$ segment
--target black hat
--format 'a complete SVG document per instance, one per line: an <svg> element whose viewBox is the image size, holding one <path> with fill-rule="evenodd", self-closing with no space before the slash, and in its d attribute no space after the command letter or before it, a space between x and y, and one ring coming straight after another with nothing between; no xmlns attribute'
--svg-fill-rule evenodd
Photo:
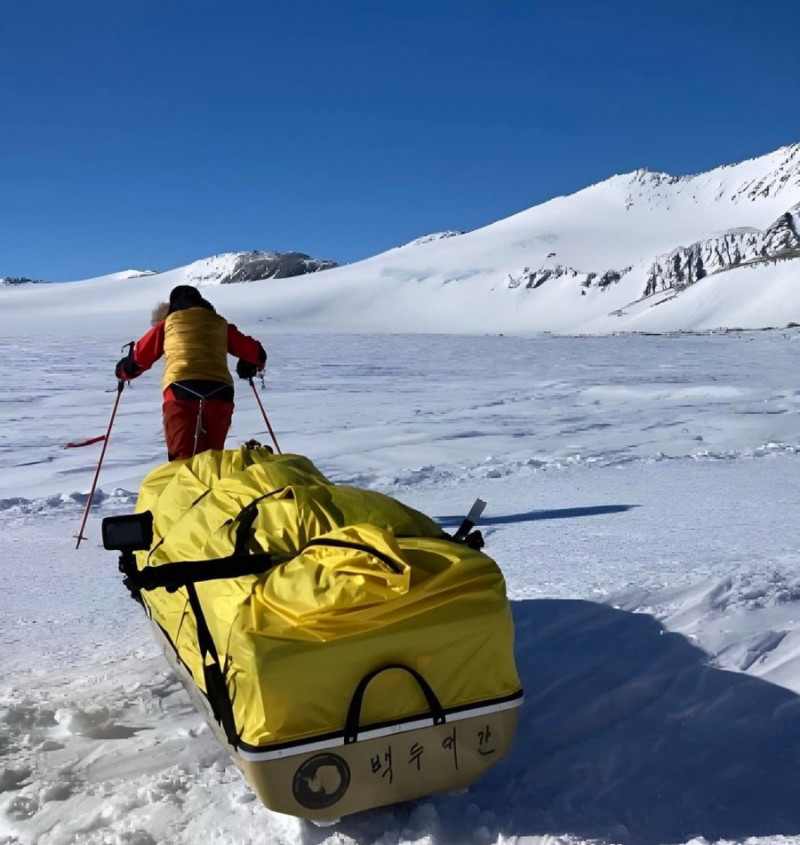
<svg viewBox="0 0 800 845"><path fill-rule="evenodd" d="M202 296L196 287L189 285L178 285L171 291L169 299L169 313L189 308L198 307L203 307L213 311L215 310L211 304Z"/></svg>
<svg viewBox="0 0 800 845"><path fill-rule="evenodd" d="M193 301L199 303L203 298L197 288L189 285L178 285L171 291L169 299L170 305L174 304L180 299L185 299L188 301Z"/></svg>

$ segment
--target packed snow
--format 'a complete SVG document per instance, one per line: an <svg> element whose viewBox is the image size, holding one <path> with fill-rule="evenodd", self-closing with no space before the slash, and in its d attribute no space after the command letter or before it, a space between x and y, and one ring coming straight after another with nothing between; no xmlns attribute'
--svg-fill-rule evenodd
<svg viewBox="0 0 800 845"><path fill-rule="evenodd" d="M619 843L622 845L743 841L770 845L800 844L800 329L596 336L534 334L523 330L527 294L541 294L565 329L575 321L574 301L606 296L614 288L559 304L558 287L496 292L496 298L449 294L458 288L474 294L491 274L506 274L510 232L522 239L530 220L496 223L497 240L487 230L399 249L369 262L288 281L209 287L205 293L224 315L264 343L269 353L265 390L260 393L282 450L309 456L334 481L381 491L431 515L451 531L478 496L489 503L480 524L488 552L501 565L515 614L515 653L526 697L511 755L463 794L437 796L354 815L326 828L266 810L254 796L158 651L141 610L122 585L115 556L101 548L99 522L107 515L130 512L145 473L165 459L160 417L160 372L146 373L122 393L86 534L76 551L75 540L102 445L62 448L105 432L116 396L113 368L123 345L148 329L151 307L185 277L182 272L0 290L0 845ZM787 324L792 262L709 277L655 310L676 306L664 327ZM751 192L778 207L786 197L758 174L763 165L724 169L708 183L728 199ZM250 386L239 381L230 447L253 437L271 442ZM641 178L692 203L707 182ZM736 224L766 226L775 208ZM630 236L628 256L647 235L645 224ZM442 283L457 260L465 273ZM557 242L542 240L541 250L559 251ZM679 314L691 325L667 326Z"/></svg>
<svg viewBox="0 0 800 845"><path fill-rule="evenodd" d="M386 492L454 527L478 495L489 502L480 527L507 580L516 622L516 657L527 697L512 755L466 792L363 813L326 828L270 812L258 803L159 654L141 612L121 584L114 555L100 548L100 518L132 510L140 478L163 459L158 375L147 373L122 395L84 545L74 543L100 447L60 448L105 431L115 395L112 371L120 340L100 327L88 338L58 331L3 339L0 522L2 528L0 756L0 843L338 843L585 842L655 843L736 840L800 842L798 753L800 738L800 529L797 522L800 394L795 381L798 331L603 338L291 334L255 320L240 327L262 338L271 353L264 402L282 449L309 455L331 479ZM241 382L229 445L269 437L249 387Z"/></svg>

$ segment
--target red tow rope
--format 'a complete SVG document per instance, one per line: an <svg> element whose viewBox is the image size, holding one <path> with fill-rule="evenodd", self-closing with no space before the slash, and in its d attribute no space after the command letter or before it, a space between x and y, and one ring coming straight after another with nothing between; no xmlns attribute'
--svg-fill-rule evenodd
<svg viewBox="0 0 800 845"><path fill-rule="evenodd" d="M70 448L76 448L86 446L102 441L106 440L106 435L105 434L80 442L70 442L61 447L65 449Z"/></svg>

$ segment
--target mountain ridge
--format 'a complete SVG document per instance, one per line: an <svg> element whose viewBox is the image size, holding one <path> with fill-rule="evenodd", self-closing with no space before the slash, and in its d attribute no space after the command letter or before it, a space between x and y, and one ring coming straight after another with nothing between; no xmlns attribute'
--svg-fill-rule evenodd
<svg viewBox="0 0 800 845"><path fill-rule="evenodd" d="M299 253L223 253L158 275L125 281L120 287L151 290L160 297L174 284L217 285L224 301L248 314L262 311L278 322L315 327L337 326L347 331L507 331L581 333L693 329L730 324L758 327L800 320L800 142L763 155L685 177L642 168L616 175L567 196L552 199L470 232L451 230L426 235L353 264L334 267ZM269 261L287 255L314 268L300 280L263 272ZM270 284L238 285L228 281L249 281L247 266L257 267ZM130 293L119 289L119 310Z"/></svg>

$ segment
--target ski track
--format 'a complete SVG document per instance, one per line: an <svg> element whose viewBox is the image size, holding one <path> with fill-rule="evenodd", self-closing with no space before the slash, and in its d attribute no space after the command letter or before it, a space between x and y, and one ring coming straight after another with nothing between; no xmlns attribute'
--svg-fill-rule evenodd
<svg viewBox="0 0 800 845"><path fill-rule="evenodd" d="M266 400L282 448L307 454L335 481L382 490L424 511L451 531L478 495L489 503L480 527L505 574L515 614L517 661L527 694L513 754L465 793L369 811L324 828L267 811L258 803L155 648L144 617L120 584L114 557L99 546L99 522L104 515L131 511L142 474L162 459L157 372L145 376L124 394L81 551L73 545L101 445L63 451L62 443L103 433L113 401L113 380L101 374L116 362L118 341L88 338L67 357L51 355L61 337L13 341L0 380L4 425L0 436L1 632L6 658L0 668L0 845L152 845L156 843L527 843L619 842L623 845L743 841L793 845L800 842L797 763L800 753L800 529L796 523L800 401L790 332L737 336L566 338L272 336ZM230 444L264 434L253 400L241 389ZM41 373L35 384L16 373Z"/></svg>

